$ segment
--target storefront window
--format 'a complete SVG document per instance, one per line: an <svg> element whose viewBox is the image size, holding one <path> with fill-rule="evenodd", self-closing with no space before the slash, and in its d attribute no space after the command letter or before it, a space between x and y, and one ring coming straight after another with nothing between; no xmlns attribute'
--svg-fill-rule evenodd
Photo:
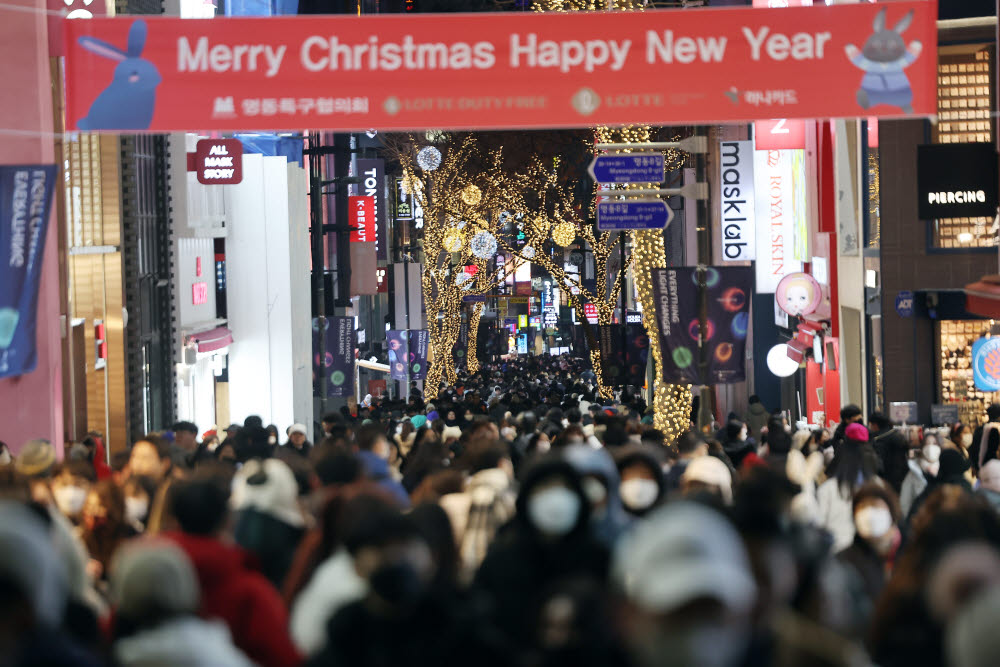
<svg viewBox="0 0 1000 667"><path fill-rule="evenodd" d="M993 141L993 123L991 116L993 93L993 47L989 45L954 45L939 48L938 83L938 122L933 127L933 143L984 143ZM933 224L933 248L962 249L992 247L997 246L997 230L993 228L993 220L989 218L956 218L935 220Z"/></svg>
<svg viewBox="0 0 1000 667"><path fill-rule="evenodd" d="M974 383L972 365L972 347L976 340L989 334L994 323L994 320L952 320L939 322L940 346L939 370L941 379L940 402L959 405L960 422L978 425L983 421L986 407L994 402L1000 401L1000 392L987 392L977 389Z"/></svg>

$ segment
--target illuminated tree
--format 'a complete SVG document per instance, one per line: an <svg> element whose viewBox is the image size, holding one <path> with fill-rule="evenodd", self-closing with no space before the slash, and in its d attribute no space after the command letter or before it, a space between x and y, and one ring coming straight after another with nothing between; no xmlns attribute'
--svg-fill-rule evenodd
<svg viewBox="0 0 1000 667"><path fill-rule="evenodd" d="M464 297L496 291L505 271L515 271L518 261L499 266L494 261L502 231L510 216L524 217L526 206L524 198L515 185L521 181L505 173L501 150L483 152L472 135L440 150L434 146L417 149L416 142L410 142L410 150L399 150L397 155L403 167L405 188L412 193L424 211L422 288L428 321L430 351L433 358L425 386L427 398L436 398L442 379L454 384L457 378L457 368L450 358L460 332ZM470 311L467 360L470 372L479 369L476 357L477 328L485 306L477 302ZM474 273L466 271L464 267L475 267Z"/></svg>

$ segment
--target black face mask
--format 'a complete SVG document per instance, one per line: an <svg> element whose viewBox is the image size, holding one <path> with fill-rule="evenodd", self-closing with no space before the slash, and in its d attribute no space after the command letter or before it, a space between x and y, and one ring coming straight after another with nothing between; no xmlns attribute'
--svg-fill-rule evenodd
<svg viewBox="0 0 1000 667"><path fill-rule="evenodd" d="M424 591L424 585L414 567L409 563L404 561L385 565L377 569L371 576L369 581L372 591L386 602L395 607L410 607L420 599Z"/></svg>

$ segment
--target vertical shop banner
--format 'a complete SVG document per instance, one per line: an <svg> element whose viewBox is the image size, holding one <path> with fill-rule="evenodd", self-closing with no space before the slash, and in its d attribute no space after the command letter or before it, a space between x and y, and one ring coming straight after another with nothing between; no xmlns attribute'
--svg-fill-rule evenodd
<svg viewBox="0 0 1000 667"><path fill-rule="evenodd" d="M752 260L756 258L754 170L754 150L752 141L721 141L720 146L720 176L722 223L722 262L738 262Z"/></svg>
<svg viewBox="0 0 1000 667"><path fill-rule="evenodd" d="M622 344L622 330L620 326L613 324L609 325L598 325L598 338L601 363L601 374L604 384L611 386L620 386L625 383L625 367L624 348Z"/></svg>
<svg viewBox="0 0 1000 667"><path fill-rule="evenodd" d="M409 346L408 343L408 332L405 330L389 330L386 335L388 354L388 358L391 380L407 380L407 370L406 365L408 362L407 358Z"/></svg>
<svg viewBox="0 0 1000 667"><path fill-rule="evenodd" d="M428 356L429 330L409 330L409 348L410 380L423 380L426 378L428 365L427 360Z"/></svg>
<svg viewBox="0 0 1000 667"><path fill-rule="evenodd" d="M798 179L804 179L804 172L796 177L795 169L805 169L802 161L793 160L793 153L802 151L778 150L754 151L754 170L756 221L756 289L758 293L773 293L783 276L802 271L802 262L795 259L796 215L796 203L795 187ZM804 210L804 201L800 205Z"/></svg>
<svg viewBox="0 0 1000 667"><path fill-rule="evenodd" d="M462 321L460 325L458 337L453 347L452 354L453 360L457 368L464 368L467 361L468 349L468 322Z"/></svg>
<svg viewBox="0 0 1000 667"><path fill-rule="evenodd" d="M0 378L25 374L34 370L37 363L36 334L38 296L47 227L57 169L55 165L0 166L0 271Z"/></svg>
<svg viewBox="0 0 1000 667"><path fill-rule="evenodd" d="M324 343L324 353L322 361L324 368L324 390L327 397L346 397L354 394L355 342L354 317L328 317L313 319L313 328L314 388L319 375L320 354L319 347L320 335Z"/></svg>
<svg viewBox="0 0 1000 667"><path fill-rule="evenodd" d="M657 335L660 343L664 380L669 383L686 384L700 384L698 368L698 335L699 331L697 279L693 268L652 269L652 283Z"/></svg>
<svg viewBox="0 0 1000 667"><path fill-rule="evenodd" d="M751 296L754 288L754 269L750 267L721 267L709 269L706 277L708 325L708 383L713 384L726 384L745 381L746 342L749 328Z"/></svg>
<svg viewBox="0 0 1000 667"><path fill-rule="evenodd" d="M610 386L631 385L640 387L645 383L646 369L649 351L649 338L642 324L626 324L624 332L621 324L599 325L598 334L601 359L601 372L604 383Z"/></svg>
<svg viewBox="0 0 1000 667"><path fill-rule="evenodd" d="M692 266L682 268L654 269L652 273L657 331L662 351L663 370L667 382L695 384L726 384L745 380L745 353L749 324L750 303L753 290L753 269L746 267L708 267L705 277L707 304L706 339L707 377L699 377L699 283L698 270Z"/></svg>
<svg viewBox="0 0 1000 667"><path fill-rule="evenodd" d="M361 180L360 191L363 196L371 198L373 203L374 231L372 238L376 245L376 253L378 261L387 261L387 213L385 163L383 159L357 159L358 176Z"/></svg>
<svg viewBox="0 0 1000 667"><path fill-rule="evenodd" d="M889 3L782 8L739 7L618 12L527 13L219 18L210 21L128 16L65 22L66 130L110 131L299 130L308 127L355 131L378 130L543 128L635 124L722 124L774 118L914 117L936 114L936 1L901 0ZM884 53L875 48L890 29L902 45Z"/></svg>

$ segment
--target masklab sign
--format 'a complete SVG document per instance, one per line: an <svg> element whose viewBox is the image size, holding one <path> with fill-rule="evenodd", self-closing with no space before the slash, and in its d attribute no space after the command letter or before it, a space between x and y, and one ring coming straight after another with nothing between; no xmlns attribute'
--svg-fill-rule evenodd
<svg viewBox="0 0 1000 667"><path fill-rule="evenodd" d="M194 157L194 168L199 182L206 185L233 184L239 184L242 180L242 161L243 147L241 141L237 139L202 139L197 142Z"/></svg>
<svg viewBox="0 0 1000 667"><path fill-rule="evenodd" d="M745 7L653 10L642 12L525 13L227 18L199 21L162 17L98 18L66 24L66 109L68 129L99 131L190 131L210 126L217 130L329 128L362 131L370 129L574 127L636 123L709 124L772 118L885 117L929 116L936 112L936 3L931 0L904 0L900 2L764 9ZM873 60L859 50L874 39L880 10L888 26L897 26L910 50L896 58ZM891 73L893 95L877 95L872 86Z"/></svg>
<svg viewBox="0 0 1000 667"><path fill-rule="evenodd" d="M754 153L752 141L721 141L720 146L720 176L722 220L722 261L727 262L746 261L755 259L756 254L754 173L753 169Z"/></svg>

